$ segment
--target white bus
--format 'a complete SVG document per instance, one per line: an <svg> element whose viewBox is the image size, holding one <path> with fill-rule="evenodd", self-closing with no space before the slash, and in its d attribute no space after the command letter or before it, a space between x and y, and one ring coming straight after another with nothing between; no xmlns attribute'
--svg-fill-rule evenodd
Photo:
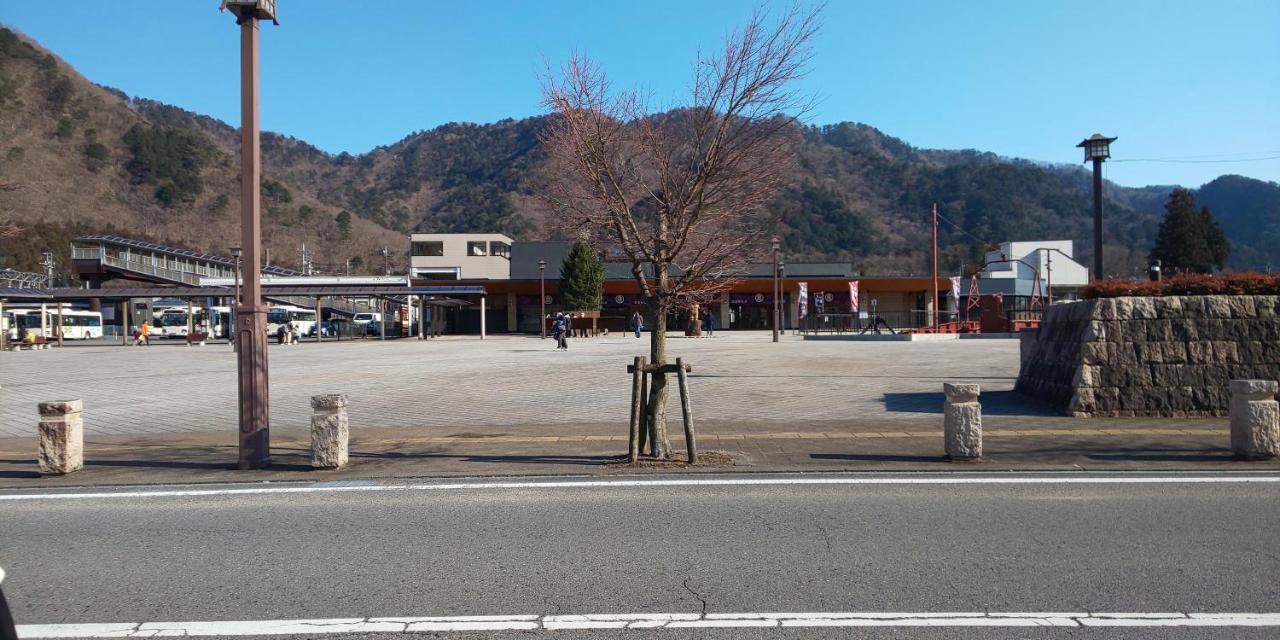
<svg viewBox="0 0 1280 640"><path fill-rule="evenodd" d="M71 309L63 307L62 312L62 334L64 339L83 340L103 337L102 314L98 312ZM5 313L9 340L17 341L24 330L31 335L41 336L41 326L40 309L14 309ZM48 339L57 339L58 308L46 308L43 336Z"/></svg>
<svg viewBox="0 0 1280 640"><path fill-rule="evenodd" d="M188 333L188 313L186 308L169 308L155 315L155 329L152 334L159 337L185 337ZM195 306L194 310L198 317L201 309Z"/></svg>
<svg viewBox="0 0 1280 640"><path fill-rule="evenodd" d="M310 309L292 306L273 306L268 309L267 318L267 328L269 336L275 336L280 326L292 321L296 331L301 335L306 335L310 333L316 324L316 313L314 309Z"/></svg>

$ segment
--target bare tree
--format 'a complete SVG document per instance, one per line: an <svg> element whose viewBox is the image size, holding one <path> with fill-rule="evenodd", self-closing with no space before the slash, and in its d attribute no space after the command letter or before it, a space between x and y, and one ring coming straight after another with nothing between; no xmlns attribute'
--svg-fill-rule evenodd
<svg viewBox="0 0 1280 640"><path fill-rule="evenodd" d="M717 55L697 58L689 104L655 113L635 91L614 91L602 70L581 55L571 58L559 76L544 82L544 102L554 112L541 138L552 164L545 195L559 222L572 232L619 249L631 261L631 270L653 319L650 361L665 365L667 314L674 307L725 291L764 251L777 222L766 206L792 173L799 120L811 106L791 85L805 74L818 24L818 10L793 7L775 19L758 9L744 28L729 34ZM665 417L667 374L655 373L648 403L657 456L671 457Z"/></svg>

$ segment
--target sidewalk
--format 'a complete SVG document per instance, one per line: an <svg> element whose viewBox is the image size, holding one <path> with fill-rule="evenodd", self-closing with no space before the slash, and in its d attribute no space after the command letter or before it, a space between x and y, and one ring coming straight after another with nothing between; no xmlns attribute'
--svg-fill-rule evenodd
<svg viewBox="0 0 1280 640"><path fill-rule="evenodd" d="M725 472L1084 470L1280 470L1280 460L1245 462L1232 457L1226 419L1096 419L992 416L984 419L986 460L976 463L954 463L944 460L941 417L889 423L810 421L791 423L784 432L776 422L759 424L706 421L699 425L699 451L723 453L712 464L693 466L624 465L619 458L627 449L625 426L597 424L535 425L460 430L413 428L352 429L350 466L338 471L311 470L309 434L297 430L273 431L272 468L258 471L236 471L237 447L235 431L86 437L86 467L66 477L41 477L35 464L36 438L0 438L0 489L66 486L364 479L419 477L542 475L606 475L662 471ZM684 453L679 421L673 421L673 449Z"/></svg>

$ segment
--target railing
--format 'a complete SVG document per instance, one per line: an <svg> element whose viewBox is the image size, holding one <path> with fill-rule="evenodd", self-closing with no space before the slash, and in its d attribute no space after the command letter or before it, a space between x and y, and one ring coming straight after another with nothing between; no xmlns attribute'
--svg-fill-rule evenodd
<svg viewBox="0 0 1280 640"><path fill-rule="evenodd" d="M151 263L138 260L127 260L105 256L101 256L102 264L139 273L146 274L191 285L198 285L201 277L196 273L159 267Z"/></svg>
<svg viewBox="0 0 1280 640"><path fill-rule="evenodd" d="M33 288L44 286L48 280L45 274L18 271L6 269L0 271L0 283L4 283L5 286L16 288Z"/></svg>
<svg viewBox="0 0 1280 640"><path fill-rule="evenodd" d="M95 260L101 259L104 250L100 247L72 247L72 259Z"/></svg>

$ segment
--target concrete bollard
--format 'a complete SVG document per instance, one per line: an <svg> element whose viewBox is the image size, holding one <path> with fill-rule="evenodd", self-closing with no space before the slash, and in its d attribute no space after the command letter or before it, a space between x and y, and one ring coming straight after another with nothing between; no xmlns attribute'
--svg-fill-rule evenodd
<svg viewBox="0 0 1280 640"><path fill-rule="evenodd" d="M946 455L953 460L970 460L982 458L982 442L981 406L978 400L981 387L977 384L961 384L943 383L946 399L944 405L944 434Z"/></svg>
<svg viewBox="0 0 1280 640"><path fill-rule="evenodd" d="M347 412L347 396L343 394L313 395L311 401L313 412L311 423L312 468L336 469L346 465L348 461L349 426Z"/></svg>
<svg viewBox="0 0 1280 640"><path fill-rule="evenodd" d="M1280 383L1273 380L1231 380L1229 384L1230 398L1229 412L1231 448L1236 455L1248 459L1264 459L1280 455L1280 403L1275 399Z"/></svg>
<svg viewBox="0 0 1280 640"><path fill-rule="evenodd" d="M40 472L47 474L67 474L83 468L83 442L82 401L78 400L39 403L38 442L39 440L38 465Z"/></svg>

